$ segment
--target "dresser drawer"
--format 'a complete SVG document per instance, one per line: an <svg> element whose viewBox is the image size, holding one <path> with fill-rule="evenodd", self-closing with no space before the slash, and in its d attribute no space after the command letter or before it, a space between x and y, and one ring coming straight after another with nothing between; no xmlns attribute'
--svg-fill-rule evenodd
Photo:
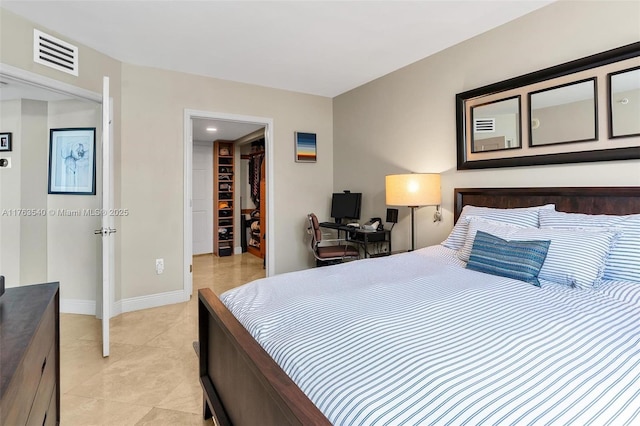
<svg viewBox="0 0 640 426"><path fill-rule="evenodd" d="M33 425L42 426L45 422L48 416L48 411L50 403L56 384L56 358L55 345L52 344L45 362L42 375L29 416L26 424L30 426Z"/></svg>
<svg viewBox="0 0 640 426"><path fill-rule="evenodd" d="M54 354L52 361L47 359L52 348L55 348L55 305L51 302L42 317L40 324L26 352L22 362L13 377L6 393L3 397L0 409L2 416L0 423L4 422L8 425L21 425L26 423L44 372L47 368L47 363L52 369L55 383L55 349L52 353Z"/></svg>
<svg viewBox="0 0 640 426"><path fill-rule="evenodd" d="M54 386L53 392L49 404L44 421L42 425L45 426L55 426L58 424L57 421L57 386Z"/></svg>

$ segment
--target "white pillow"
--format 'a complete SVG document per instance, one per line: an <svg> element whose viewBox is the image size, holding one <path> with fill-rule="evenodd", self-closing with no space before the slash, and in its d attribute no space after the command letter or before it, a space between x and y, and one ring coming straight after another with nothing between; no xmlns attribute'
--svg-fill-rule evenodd
<svg viewBox="0 0 640 426"><path fill-rule="evenodd" d="M538 277L545 280L586 289L598 287L603 277L605 264L610 248L615 243L618 233L607 230L551 229L523 228L517 230L512 227L499 226L476 220L472 220L470 224L476 232L479 230L509 241L528 241L547 240L551 241L547 255Z"/></svg>
<svg viewBox="0 0 640 426"><path fill-rule="evenodd" d="M543 209L555 210L555 204L546 204L548 205L523 208L503 209L473 206L469 205L465 205L456 224L446 240L441 243L445 247L455 250L459 250L464 245L465 239L468 229L468 224L465 219L468 216L478 216L495 221L512 224L524 227L539 228L538 212Z"/></svg>
<svg viewBox="0 0 640 426"><path fill-rule="evenodd" d="M575 213L569 213L549 211L540 214L540 228L567 229L584 229L615 228L620 234L616 246L612 248L606 263L604 274L604 280L614 280L640 282L640 214L628 215L591 215Z"/></svg>
<svg viewBox="0 0 640 426"><path fill-rule="evenodd" d="M475 238L476 232L479 230L508 240L510 236L519 229L524 229L523 226L490 220L477 216L468 216L463 220L466 220L468 224L468 229L464 244L457 252L457 257L461 260L468 262Z"/></svg>

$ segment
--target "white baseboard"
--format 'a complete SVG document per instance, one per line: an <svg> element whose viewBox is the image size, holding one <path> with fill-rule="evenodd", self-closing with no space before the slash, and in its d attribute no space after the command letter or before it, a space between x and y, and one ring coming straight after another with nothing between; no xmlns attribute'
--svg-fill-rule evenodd
<svg viewBox="0 0 640 426"><path fill-rule="evenodd" d="M241 254L243 253L241 245L240 247L235 246L237 247L234 248L234 254Z"/></svg>
<svg viewBox="0 0 640 426"><path fill-rule="evenodd" d="M191 296L181 290L174 291L124 299L114 302L111 311L112 317L119 315L123 313L173 304L188 301ZM96 302L92 300L60 299L60 312L65 313L91 315L96 316Z"/></svg>
<svg viewBox="0 0 640 426"><path fill-rule="evenodd" d="M177 290L175 291L161 293L145 296L141 296L127 299L123 299L114 305L114 314L134 311L151 308L189 301L190 295L185 294L184 290ZM116 312L116 306L119 302L121 304L120 309Z"/></svg>
<svg viewBox="0 0 640 426"><path fill-rule="evenodd" d="M77 314L90 315L95 315L96 311L96 302L93 300L65 299L60 299L60 312L63 313Z"/></svg>

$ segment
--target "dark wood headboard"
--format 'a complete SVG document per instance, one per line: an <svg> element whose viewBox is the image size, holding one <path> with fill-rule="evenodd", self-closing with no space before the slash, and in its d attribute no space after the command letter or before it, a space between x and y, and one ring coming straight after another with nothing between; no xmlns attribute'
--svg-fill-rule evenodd
<svg viewBox="0 0 640 426"><path fill-rule="evenodd" d="M619 215L640 213L640 186L632 187L566 187L508 188L472 188L466 189L456 188L454 192L455 196L454 205L454 218L457 222L463 207L467 205L482 206L498 208L510 208L527 207L554 203L557 211L593 214L612 214Z"/></svg>

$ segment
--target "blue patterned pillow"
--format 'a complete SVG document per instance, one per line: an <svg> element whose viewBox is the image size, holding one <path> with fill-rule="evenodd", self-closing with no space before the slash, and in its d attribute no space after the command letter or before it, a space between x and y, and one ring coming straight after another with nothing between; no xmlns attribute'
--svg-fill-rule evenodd
<svg viewBox="0 0 640 426"><path fill-rule="evenodd" d="M502 276L526 282L540 287L540 283L537 278L548 252L550 241L507 241L482 231L477 231L468 262L466 267L469 269L494 275Z"/></svg>
<svg viewBox="0 0 640 426"><path fill-rule="evenodd" d="M469 216L466 218L468 225L468 230L463 247L458 250L457 255L458 258L466 262L469 258L475 238L476 232L479 230L492 235L497 236L508 241L514 239L509 236L523 228L519 226L502 222L498 222L475 216Z"/></svg>

